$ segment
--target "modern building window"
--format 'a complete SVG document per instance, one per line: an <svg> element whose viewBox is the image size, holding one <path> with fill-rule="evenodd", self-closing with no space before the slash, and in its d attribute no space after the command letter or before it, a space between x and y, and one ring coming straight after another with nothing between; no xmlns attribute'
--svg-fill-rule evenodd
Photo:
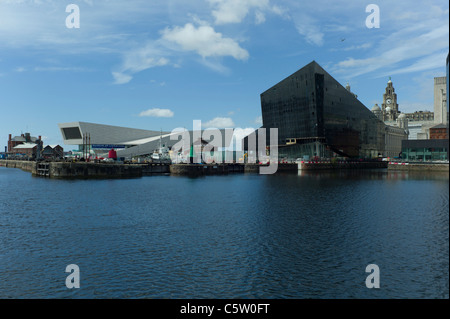
<svg viewBox="0 0 450 319"><path fill-rule="evenodd" d="M62 128L64 136L66 140L77 139L82 139L81 133L78 127L71 127L67 128Z"/></svg>

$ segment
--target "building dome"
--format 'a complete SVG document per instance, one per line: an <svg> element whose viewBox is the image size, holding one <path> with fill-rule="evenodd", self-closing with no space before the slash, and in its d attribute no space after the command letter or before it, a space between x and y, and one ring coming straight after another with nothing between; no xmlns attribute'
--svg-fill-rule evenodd
<svg viewBox="0 0 450 319"><path fill-rule="evenodd" d="M381 111L381 109L379 105L377 104L375 104L372 109L372 113L373 112Z"/></svg>
<svg viewBox="0 0 450 319"><path fill-rule="evenodd" d="M384 110L388 113L389 113L393 110L389 107L388 107Z"/></svg>

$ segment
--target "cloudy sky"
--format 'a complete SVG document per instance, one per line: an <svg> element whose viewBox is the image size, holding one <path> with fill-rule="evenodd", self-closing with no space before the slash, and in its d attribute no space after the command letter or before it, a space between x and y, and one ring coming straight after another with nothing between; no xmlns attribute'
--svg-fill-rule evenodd
<svg viewBox="0 0 450 319"><path fill-rule="evenodd" d="M25 132L44 136L49 144L63 143L56 123L82 121L146 129L170 131L178 127L192 128L192 120L201 120L205 126L258 128L261 120L260 94L313 60L317 62L344 86L348 81L362 103L370 109L376 103L380 103L389 75L393 81L401 111L433 110L433 77L445 75L445 59L449 50L449 9L447 0L409 1L372 1L226 0L95 0L73 1L49 0L0 0L0 146L3 151L9 133L16 135ZM380 28L368 28L366 6L372 3L380 8ZM74 22L65 7L75 3L80 11L80 28L68 28L65 21Z"/></svg>

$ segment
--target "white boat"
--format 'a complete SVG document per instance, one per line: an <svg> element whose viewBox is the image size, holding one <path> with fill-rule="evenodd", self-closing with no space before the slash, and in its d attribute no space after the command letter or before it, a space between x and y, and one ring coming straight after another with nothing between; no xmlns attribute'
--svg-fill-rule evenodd
<svg viewBox="0 0 450 319"><path fill-rule="evenodd" d="M151 156L152 160L157 161L164 160L168 160L170 159L169 152L169 148L162 144L162 133L161 131L159 148L155 150L154 151Z"/></svg>

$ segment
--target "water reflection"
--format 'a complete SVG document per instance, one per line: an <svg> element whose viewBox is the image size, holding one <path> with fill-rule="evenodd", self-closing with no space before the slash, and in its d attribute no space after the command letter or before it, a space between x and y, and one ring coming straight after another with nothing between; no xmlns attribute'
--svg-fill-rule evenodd
<svg viewBox="0 0 450 319"><path fill-rule="evenodd" d="M365 170L299 170L297 174L299 176L313 177L318 179L323 178L333 178L358 179L362 178L366 179L383 180L399 180L397 179L406 180L449 180L449 173L444 171L431 172L421 171L405 171L397 170L399 171L384 169L369 169Z"/></svg>
<svg viewBox="0 0 450 319"><path fill-rule="evenodd" d="M0 275L2 282L0 297L45 298L286 298L448 298L449 216L449 193L448 174L378 170L305 171L270 175L240 174L194 178L167 176L156 176L123 180L83 180L69 181L32 178L30 174L19 170L0 168ZM79 264L82 274L82 289L75 294L65 288L65 267L72 263ZM365 288L365 267L372 262L380 266L382 290L376 291Z"/></svg>

